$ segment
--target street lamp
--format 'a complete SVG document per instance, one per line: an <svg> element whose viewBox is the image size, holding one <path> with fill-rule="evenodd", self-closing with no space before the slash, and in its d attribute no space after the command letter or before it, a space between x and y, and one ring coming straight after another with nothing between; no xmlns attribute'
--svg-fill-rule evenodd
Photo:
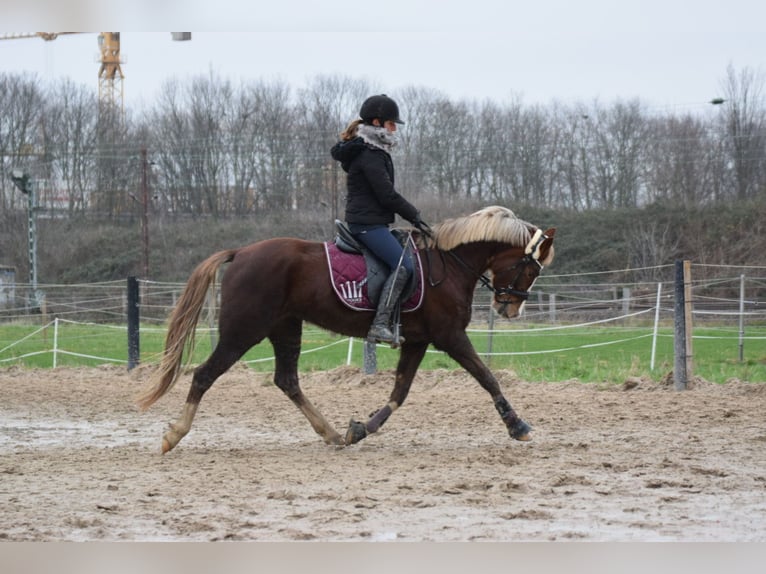
<svg viewBox="0 0 766 574"><path fill-rule="evenodd" d="M42 298L42 294L37 290L37 246L36 219L35 215L36 205L34 186L29 174L23 170L19 169L13 169L11 173L11 178L13 183L23 194L27 196L28 206L28 242L29 270L31 290L31 295L29 299L32 304L34 309L39 311Z"/></svg>

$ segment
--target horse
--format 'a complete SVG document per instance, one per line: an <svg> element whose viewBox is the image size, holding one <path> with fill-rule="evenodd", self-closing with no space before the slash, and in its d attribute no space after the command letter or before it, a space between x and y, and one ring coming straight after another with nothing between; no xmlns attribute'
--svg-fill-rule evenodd
<svg viewBox="0 0 766 574"><path fill-rule="evenodd" d="M171 389L180 376L183 353L193 349L195 329L210 286L215 283L219 268L228 263L221 280L217 344L207 359L194 369L191 384L181 413L162 436L162 454L172 450L189 431L201 400L212 384L256 344L268 338L275 352L274 383L298 408L325 443L341 447L353 444L376 432L404 402L429 344L451 357L486 389L511 438L521 441L531 440L531 426L518 415L502 392L499 383L477 354L465 331L471 318L472 302L477 281L494 292L492 307L500 316L511 319L519 315L537 276L553 260L555 227L544 231L516 216L509 208L492 205L469 215L442 221L431 229L409 231L427 268L421 307L401 315L401 342L393 389L387 402L363 423L352 419L344 436L339 434L303 393L299 383L298 366L304 321L349 337L365 338L374 313L351 310L340 301L329 281L324 243L296 238L273 238L211 254L194 269L169 318L164 350L153 383L137 399L138 408L145 411Z"/></svg>

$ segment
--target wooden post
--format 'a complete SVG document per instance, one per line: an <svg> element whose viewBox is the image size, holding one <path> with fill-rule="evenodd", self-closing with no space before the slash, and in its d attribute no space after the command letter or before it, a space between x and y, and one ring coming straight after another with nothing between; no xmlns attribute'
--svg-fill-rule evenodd
<svg viewBox="0 0 766 574"><path fill-rule="evenodd" d="M140 349L139 332L139 310L140 302L138 282L135 276L131 276L127 278L127 312L128 334L128 370L131 370L139 364Z"/></svg>
<svg viewBox="0 0 766 574"><path fill-rule="evenodd" d="M686 373L687 381L693 377L693 299L691 269L691 261L685 259L683 263L684 285L684 310L685 332L685 351Z"/></svg>

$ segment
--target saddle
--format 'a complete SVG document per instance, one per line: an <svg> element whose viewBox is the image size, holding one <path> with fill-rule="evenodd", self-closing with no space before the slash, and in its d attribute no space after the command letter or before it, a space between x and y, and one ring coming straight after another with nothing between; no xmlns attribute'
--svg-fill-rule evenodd
<svg viewBox="0 0 766 574"><path fill-rule="evenodd" d="M333 241L324 242L332 286L339 298L349 308L360 311L376 310L383 286L390 272L388 266L377 257L362 244L355 239L343 221L335 220L337 235ZM408 233L402 230L395 229L391 231L404 248L404 257L409 257L413 264L414 271L400 298L402 312L414 311L421 306L423 298L423 276L419 253Z"/></svg>

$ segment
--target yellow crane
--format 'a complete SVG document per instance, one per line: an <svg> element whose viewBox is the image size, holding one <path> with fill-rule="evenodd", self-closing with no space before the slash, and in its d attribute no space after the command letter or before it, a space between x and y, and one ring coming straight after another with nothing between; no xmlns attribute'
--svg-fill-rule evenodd
<svg viewBox="0 0 766 574"><path fill-rule="evenodd" d="M33 33L5 33L0 35L0 39L4 40L30 38L39 37L46 41L51 41L56 39L59 35L74 34L78 34L78 32L57 32L53 33L45 32L35 32Z"/></svg>
<svg viewBox="0 0 766 574"><path fill-rule="evenodd" d="M98 88L100 109L107 107L113 109L119 104L121 115L124 111L124 90L123 83L124 77L121 67L122 61L120 57L120 32L103 32L97 37L101 55L101 62L98 77Z"/></svg>
<svg viewBox="0 0 766 574"><path fill-rule="evenodd" d="M112 109L119 107L120 113L124 112L124 76L121 66L123 62L120 55L120 32L101 32L98 37L98 43L100 51L100 66L98 74L98 94L100 109L106 107ZM35 32L31 33L5 33L0 35L0 40L18 39L39 37L46 41L55 40L59 35L78 34L82 32ZM172 32L171 36L173 41L184 41L191 40L191 32Z"/></svg>

